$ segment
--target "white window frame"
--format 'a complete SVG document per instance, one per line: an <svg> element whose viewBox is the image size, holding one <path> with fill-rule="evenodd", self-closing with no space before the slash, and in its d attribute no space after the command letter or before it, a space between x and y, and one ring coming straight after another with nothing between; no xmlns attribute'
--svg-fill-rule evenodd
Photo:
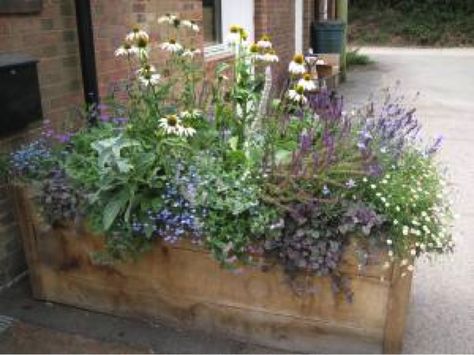
<svg viewBox="0 0 474 355"><path fill-rule="evenodd" d="M304 43L303 35L304 37L304 26L303 22L304 12L304 4L303 0L295 0L295 53L300 53L302 54L304 50L303 45L304 47L303 41Z"/></svg>
<svg viewBox="0 0 474 355"><path fill-rule="evenodd" d="M231 52L230 48L224 43L226 34L228 33L230 26L234 24L241 25L249 31L249 41L254 41L255 35L255 25L254 21L255 5L255 0L221 0L221 22L222 43L206 46L204 49L204 53L205 57L209 57L226 54L230 54Z"/></svg>

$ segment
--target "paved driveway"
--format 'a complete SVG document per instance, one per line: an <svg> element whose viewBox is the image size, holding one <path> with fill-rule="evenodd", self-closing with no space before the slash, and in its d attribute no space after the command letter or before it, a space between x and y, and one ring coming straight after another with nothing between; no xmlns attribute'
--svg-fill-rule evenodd
<svg viewBox="0 0 474 355"><path fill-rule="evenodd" d="M370 66L356 69L350 72L347 81L340 90L351 105L364 102L370 93L376 93L380 88L392 86L399 80L404 92L409 96L419 91L420 95L416 103L419 116L424 124L426 133L432 136L442 132L446 137L445 146L439 158L447 165L458 193L455 199L455 209L460 216L456 223L455 230L457 242L457 250L451 258L444 257L433 262L419 262L415 276L404 351L408 353L474 353L474 154L474 49L440 49L388 48L367 48L362 50L376 62Z"/></svg>

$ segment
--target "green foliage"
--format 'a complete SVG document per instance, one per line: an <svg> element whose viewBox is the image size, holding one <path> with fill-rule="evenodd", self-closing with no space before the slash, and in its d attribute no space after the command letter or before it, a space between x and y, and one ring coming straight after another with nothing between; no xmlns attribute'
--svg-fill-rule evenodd
<svg viewBox="0 0 474 355"><path fill-rule="evenodd" d="M447 227L451 222L452 217L449 206L445 202L449 199L440 192L444 190L444 178L439 174L439 170L433 158L422 155L415 151L408 151L398 163L389 169L382 179L377 181L366 180L361 186L364 199L372 201L376 211L387 218L387 232L391 237L389 244L397 255L405 258L427 252L445 252L450 250L453 245Z"/></svg>
<svg viewBox="0 0 474 355"><path fill-rule="evenodd" d="M372 61L368 55L359 53L360 48L356 48L347 52L346 57L346 63L348 67L355 66L364 66L369 64L373 62Z"/></svg>
<svg viewBox="0 0 474 355"><path fill-rule="evenodd" d="M472 20L474 16L474 2L467 0L425 0L415 1L409 0L385 1L352 0L350 6L349 17L349 38L351 42L359 44L405 44L435 46L469 46L474 44L474 26Z"/></svg>

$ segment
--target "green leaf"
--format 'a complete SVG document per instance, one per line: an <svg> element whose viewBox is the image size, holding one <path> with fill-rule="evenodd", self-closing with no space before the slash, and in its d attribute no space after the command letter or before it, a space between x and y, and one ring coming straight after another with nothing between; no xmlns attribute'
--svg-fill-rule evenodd
<svg viewBox="0 0 474 355"><path fill-rule="evenodd" d="M233 151L237 150L238 142L238 137L234 136L235 137L230 138L228 142L230 146Z"/></svg>
<svg viewBox="0 0 474 355"><path fill-rule="evenodd" d="M225 71L230 67L229 64L225 63L221 63L216 67L215 72L218 76L219 75L223 73Z"/></svg>
<svg viewBox="0 0 474 355"><path fill-rule="evenodd" d="M103 215L103 227L105 231L109 230L112 225L122 210L126 205L129 200L129 194L128 190L123 190L115 195L113 199L109 201L105 207Z"/></svg>

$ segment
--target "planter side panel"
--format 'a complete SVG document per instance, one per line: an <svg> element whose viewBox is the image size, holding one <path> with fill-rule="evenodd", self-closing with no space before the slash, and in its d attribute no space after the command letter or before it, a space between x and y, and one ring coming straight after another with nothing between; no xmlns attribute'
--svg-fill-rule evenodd
<svg viewBox="0 0 474 355"><path fill-rule="evenodd" d="M23 225L22 231L35 297L46 300L112 314L142 319L164 320L180 326L192 327L225 334L241 340L298 352L369 353L380 352L384 343L386 351L393 351L401 347L410 281L397 279L399 270L380 270L380 265L367 268L362 276L357 269L357 263L348 250L343 267L344 272L351 276L355 302L349 304L342 298L334 298L329 279L314 277L302 277L298 281L314 292L298 295L289 285L286 275L276 267L264 272L258 268L246 267L235 271L223 270L206 251L188 244L169 246L157 244L152 250L134 261L109 265L97 265L91 256L92 252L103 250L103 239L79 229L51 229L40 223L27 194L18 189L17 194L17 212ZM391 319L399 319L396 327L391 326ZM379 282L382 275L387 281Z"/></svg>
<svg viewBox="0 0 474 355"><path fill-rule="evenodd" d="M353 279L352 286L356 296L354 302L350 304L333 296L329 280L311 277L304 281L314 289L314 294L298 296L290 287L285 274L278 269L265 272L255 268L245 268L237 272L223 270L207 253L191 248L159 245L135 262L111 265L97 265L92 260L90 251L99 250L103 247L101 238L64 229L43 231L38 237L39 270L44 298L48 300L119 315L170 321L178 325L199 328L223 333L242 340L249 340L264 345L299 351L342 351L379 352L382 346L389 286L375 279L362 277Z"/></svg>

